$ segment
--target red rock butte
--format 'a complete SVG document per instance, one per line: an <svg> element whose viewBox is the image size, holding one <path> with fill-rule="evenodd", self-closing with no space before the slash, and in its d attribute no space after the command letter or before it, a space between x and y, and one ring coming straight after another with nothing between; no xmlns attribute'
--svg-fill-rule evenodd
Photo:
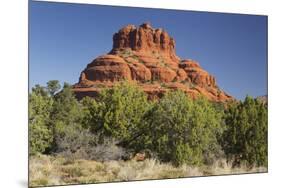
<svg viewBox="0 0 281 188"><path fill-rule="evenodd" d="M147 93L150 99L161 98L166 91L179 89L183 91L189 96L193 98L203 95L212 101L225 102L234 98L227 94L218 87L215 78L206 71L201 68L198 62L188 59L180 59L175 52L175 40L164 30L159 28L157 29L152 28L150 24L144 23L138 27L131 25L126 26L113 35L113 48L109 53L98 57L88 64L81 74L78 82L73 87L73 91L79 100L85 96L96 97L101 90L105 88L111 87L116 83L126 80L129 82L134 82Z"/></svg>

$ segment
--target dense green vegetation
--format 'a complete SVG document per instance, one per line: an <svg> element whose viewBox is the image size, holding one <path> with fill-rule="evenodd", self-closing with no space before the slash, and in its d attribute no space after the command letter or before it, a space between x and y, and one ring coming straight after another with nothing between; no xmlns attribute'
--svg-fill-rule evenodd
<svg viewBox="0 0 281 188"><path fill-rule="evenodd" d="M38 152L43 152L50 146L51 146L53 139L52 128L50 124L50 115L53 103L53 98L49 96L45 88L36 85L32 90L31 94L29 96L29 125L30 135L29 139L30 143L30 154L34 154Z"/></svg>
<svg viewBox="0 0 281 188"><path fill-rule="evenodd" d="M226 124L228 127L224 134L222 142L223 147L226 154L229 158L233 157L235 165L239 164L243 162L250 166L254 165L263 166L267 166L267 109L264 104L260 101L247 96L243 102L233 104L226 110L224 119Z"/></svg>
<svg viewBox="0 0 281 188"><path fill-rule="evenodd" d="M164 162L170 162L176 166L184 164L197 166L210 165L218 159L225 157L229 160L233 160L235 165L262 166L267 166L267 106L258 100L248 97L242 102L235 102L224 105L213 103L202 97L195 100L190 99L183 92L177 91L166 93L164 97L158 101L149 101L143 91L139 90L137 86L125 82L118 84L112 88L103 90L97 99L86 97L80 101L76 100L69 84L65 83L62 89L58 81L53 80L48 82L46 87L36 85L29 95L29 124L30 136L29 143L31 156L39 153L48 154L62 154L67 157L100 160L120 159L130 153L144 152Z"/></svg>
<svg viewBox="0 0 281 188"><path fill-rule="evenodd" d="M208 155L209 152L217 152L212 150L213 145L218 145L217 136L221 134L223 130L221 122L221 113L218 113L212 105L206 99L202 98L195 100L188 98L182 91L168 92L158 103L155 103L149 114L150 115L146 118L149 129L146 133L146 138L144 143L150 143L143 145L145 148L149 148L163 161L172 162L177 165L180 165L184 163L192 165L201 165L204 161L204 154Z"/></svg>

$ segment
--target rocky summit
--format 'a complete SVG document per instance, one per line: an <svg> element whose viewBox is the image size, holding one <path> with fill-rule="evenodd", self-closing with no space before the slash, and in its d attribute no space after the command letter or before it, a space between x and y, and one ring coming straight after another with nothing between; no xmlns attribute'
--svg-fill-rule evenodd
<svg viewBox="0 0 281 188"><path fill-rule="evenodd" d="M189 96L193 98L203 95L212 101L221 102L225 102L234 99L220 89L217 85L215 77L211 75L206 71L200 67L199 63L190 59L182 59L176 55L175 48L175 40L164 30L160 28L155 29L148 23L144 23L138 27L131 25L126 26L113 35L113 48L109 53L98 57L88 64L81 74L78 83L73 86L73 91L79 100L85 96L96 97L101 90L105 88L112 87L115 83L126 80L129 82L134 82L147 93L150 99L161 98L166 91L179 89L183 91Z"/></svg>

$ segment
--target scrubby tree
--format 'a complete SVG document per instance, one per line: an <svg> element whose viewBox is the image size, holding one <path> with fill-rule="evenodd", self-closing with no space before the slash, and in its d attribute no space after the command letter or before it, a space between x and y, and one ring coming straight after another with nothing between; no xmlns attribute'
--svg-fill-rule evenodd
<svg viewBox="0 0 281 188"><path fill-rule="evenodd" d="M217 135L221 134L223 130L221 122L221 114L216 111L212 104L203 98L198 99L194 101L186 96L186 94L180 91L167 93L154 107L151 111L148 121L150 130L148 140L151 139L150 149L156 152L161 161L171 161L176 165L180 165L184 163L192 165L199 165L205 162L204 159L204 154L217 151L212 151L213 145L218 146L217 139Z"/></svg>
<svg viewBox="0 0 281 188"><path fill-rule="evenodd" d="M52 110L51 115L50 117L53 130L54 140L53 146L53 150L54 152L57 148L58 141L61 140L61 137L64 137L68 128L73 125L74 126L81 126L81 123L83 115L81 106L75 97L70 85L68 83L64 83L63 89L58 93L54 96L54 101Z"/></svg>
<svg viewBox="0 0 281 188"><path fill-rule="evenodd" d="M143 119L145 114L148 110L150 108L150 104L147 100L147 96L135 85L127 82L123 82L115 85L113 88L103 90L98 98L95 100L87 98L83 100L84 106L88 106L86 109L86 113L88 118L84 119L84 124L89 125L91 130L98 132L102 132L106 136L111 136L119 140L120 140L120 145L125 146L137 136L144 125Z"/></svg>
<svg viewBox="0 0 281 188"><path fill-rule="evenodd" d="M47 87L44 87L38 84L36 84L32 89L32 93L36 94L37 95L44 96L42 97L47 97L49 94L47 89L45 88Z"/></svg>
<svg viewBox="0 0 281 188"><path fill-rule="evenodd" d="M54 96L61 88L60 84L58 80L51 80L47 82L47 89L51 96Z"/></svg>
<svg viewBox="0 0 281 188"><path fill-rule="evenodd" d="M29 142L30 154L42 153L46 151L47 148L51 147L51 145L53 138L52 130L50 124L50 115L52 107L53 102L52 98L49 97L47 92L46 92L45 88L38 85L36 85L32 90L32 91L29 95Z"/></svg>
<svg viewBox="0 0 281 188"><path fill-rule="evenodd" d="M52 117L54 121L62 121L67 124L70 122L76 122L80 120L81 114L81 106L78 101L75 97L71 87L68 83L64 83L63 89L58 93L54 96L54 102L52 114Z"/></svg>
<svg viewBox="0 0 281 188"><path fill-rule="evenodd" d="M101 101L98 102L97 100L90 97L84 97L81 101L81 103L83 107L83 114L82 124L84 128L89 129L94 133L100 132L103 131L104 119L104 113L106 113L105 104Z"/></svg>
<svg viewBox="0 0 281 188"><path fill-rule="evenodd" d="M234 103L227 108L225 115L225 121L227 128L224 133L223 146L224 150L227 155L228 159L234 160L234 165L238 165L242 162L248 165L253 166L251 165L266 166L267 164L267 106L260 101L247 96L244 101L245 102Z"/></svg>

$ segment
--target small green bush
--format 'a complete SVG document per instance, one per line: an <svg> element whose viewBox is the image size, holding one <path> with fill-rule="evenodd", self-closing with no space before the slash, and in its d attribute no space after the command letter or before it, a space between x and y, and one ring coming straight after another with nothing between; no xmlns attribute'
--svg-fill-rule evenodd
<svg viewBox="0 0 281 188"><path fill-rule="evenodd" d="M149 126L146 138L146 142L152 151L156 152L161 160L165 162L171 161L176 165L180 165L184 163L192 165L199 165L204 163L204 153L213 152L217 152L211 150L210 146L214 145L218 145L217 139L217 135L221 134L223 130L221 122L221 114L217 112L210 102L202 98L194 101L186 96L186 94L180 91L167 93L151 110L150 116L147 119Z"/></svg>
<svg viewBox="0 0 281 188"><path fill-rule="evenodd" d="M227 128L224 133L223 146L225 152L228 158L234 160L234 165L238 165L244 163L251 166L255 165L260 166L267 166L267 107L260 101L247 96L244 101L245 102L234 103L227 108L224 118Z"/></svg>

